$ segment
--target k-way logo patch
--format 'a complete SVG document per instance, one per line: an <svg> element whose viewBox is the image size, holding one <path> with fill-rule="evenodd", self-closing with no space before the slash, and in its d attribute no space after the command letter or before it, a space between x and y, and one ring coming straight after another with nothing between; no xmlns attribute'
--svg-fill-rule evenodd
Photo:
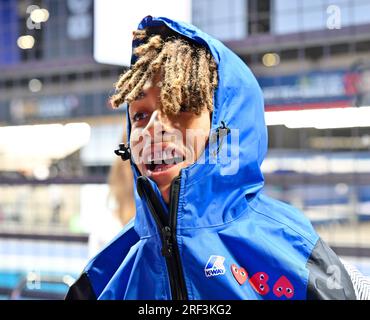
<svg viewBox="0 0 370 320"><path fill-rule="evenodd" d="M221 256L213 255L211 255L204 269L206 277L210 277L224 274L225 272L224 262L225 258Z"/></svg>

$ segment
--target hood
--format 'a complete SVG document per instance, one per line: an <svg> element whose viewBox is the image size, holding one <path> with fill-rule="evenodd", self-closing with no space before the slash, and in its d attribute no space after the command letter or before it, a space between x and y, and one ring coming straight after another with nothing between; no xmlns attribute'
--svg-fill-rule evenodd
<svg viewBox="0 0 370 320"><path fill-rule="evenodd" d="M264 119L264 106L262 92L252 72L240 58L219 41L190 24L176 21L163 17L146 16L139 25L139 29L164 25L183 36L207 47L212 54L218 66L219 83L214 95L214 108L211 127L211 135L219 128L222 122L231 130L229 135L225 138L222 147L228 150L227 161L211 159L210 153L216 149L210 142L204 151L202 163L197 162L181 171L181 183L178 208L178 228L194 228L205 227L227 223L240 209L241 203L245 203L245 197L251 198L263 188L264 179L260 167L267 151L267 131ZM135 228L140 235L152 233L154 222L148 223L148 220L153 220L146 205L136 193L137 214ZM164 203L157 186L151 181L153 187L161 202ZM138 175L137 168L133 166L135 179ZM128 116L128 129L128 138L130 133L130 124ZM133 48L139 44L134 41Z"/></svg>

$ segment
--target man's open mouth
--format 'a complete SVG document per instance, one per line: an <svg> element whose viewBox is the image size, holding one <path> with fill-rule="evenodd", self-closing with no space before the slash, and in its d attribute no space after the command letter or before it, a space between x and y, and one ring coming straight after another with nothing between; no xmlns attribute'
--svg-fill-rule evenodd
<svg viewBox="0 0 370 320"><path fill-rule="evenodd" d="M149 171L154 172L161 172L166 170L184 161L184 157L181 155L174 149L175 150L167 151L153 152L147 160L145 164L145 168Z"/></svg>

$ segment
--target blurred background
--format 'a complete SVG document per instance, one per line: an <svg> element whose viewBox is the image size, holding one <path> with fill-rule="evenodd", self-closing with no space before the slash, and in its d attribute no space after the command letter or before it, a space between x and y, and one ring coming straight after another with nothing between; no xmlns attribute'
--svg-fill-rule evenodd
<svg viewBox="0 0 370 320"><path fill-rule="evenodd" d="M113 151L121 141L124 133L125 106L113 111L107 101L113 90L113 84L129 63L131 33L142 17L148 14L166 16L191 22L222 41L245 61L255 74L263 90L269 135L269 153L263 165L266 181L266 193L303 210L319 233L341 257L352 263L365 274L370 275L370 17L370 2L366 0L212 0L150 1L138 0L132 5L128 1L99 0L0 0L0 299L62 299L70 285L99 248L90 246L91 235L103 231L113 237L117 230L104 222L114 209L108 200L109 190L107 178L115 157Z"/></svg>

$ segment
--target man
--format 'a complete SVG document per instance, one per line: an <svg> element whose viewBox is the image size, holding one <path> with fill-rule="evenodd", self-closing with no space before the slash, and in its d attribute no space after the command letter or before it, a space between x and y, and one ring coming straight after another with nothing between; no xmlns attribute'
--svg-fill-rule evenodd
<svg viewBox="0 0 370 320"><path fill-rule="evenodd" d="M262 93L252 73L242 61L221 43L193 26L168 19L147 16L140 24L133 41L134 52L131 69L121 76L116 86L117 92L112 101L115 106L128 102L128 131L131 155L126 147L118 152L125 159L130 157L136 182L136 219L99 254L90 262L66 296L70 299L356 299L355 292L348 274L336 255L319 237L303 214L290 206L262 195L263 177L260 167L267 149L267 140Z"/></svg>

